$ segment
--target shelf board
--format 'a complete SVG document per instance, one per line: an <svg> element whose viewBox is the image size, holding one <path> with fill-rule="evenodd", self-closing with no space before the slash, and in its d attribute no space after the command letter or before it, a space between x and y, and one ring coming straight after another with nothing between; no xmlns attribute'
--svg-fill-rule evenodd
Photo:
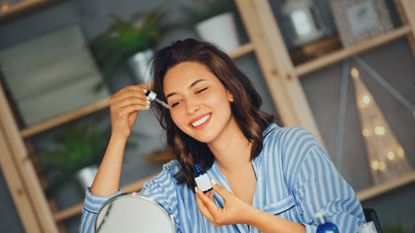
<svg viewBox="0 0 415 233"><path fill-rule="evenodd" d="M55 221L59 222L72 217L77 216L80 214L82 209L83 203L79 203L70 207L55 213L54 212L54 217ZM154 177L156 175L153 175L139 180L122 188L122 192L132 192L140 190L146 182Z"/></svg>
<svg viewBox="0 0 415 233"><path fill-rule="evenodd" d="M400 38L410 34L411 32L411 27L408 25L406 25L401 27L385 33L381 35L360 43L354 46L340 50L313 60L309 62L304 63L295 67L294 71L295 75L300 77L304 75L314 71L320 69L358 54Z"/></svg>
<svg viewBox="0 0 415 233"><path fill-rule="evenodd" d="M233 59L235 59L242 56L254 51L254 47L252 43L247 43L234 50L227 54Z"/></svg>
<svg viewBox="0 0 415 233"><path fill-rule="evenodd" d="M0 8L0 22L4 21L11 18L27 13L28 13L40 8L46 7L52 4L57 3L63 1L61 0L24 0L10 5L7 10L1 10Z"/></svg>
<svg viewBox="0 0 415 233"><path fill-rule="evenodd" d="M387 192L398 188L411 183L415 181L415 171L412 172L399 178L380 184L374 186L360 191L357 194L358 197L360 201L365 201L369 199L380 195Z"/></svg>
<svg viewBox="0 0 415 233"><path fill-rule="evenodd" d="M34 125L24 129L20 131L22 138L28 138L34 135L45 131L52 128L68 122L79 118L106 108L108 105L108 98L106 98L96 102L86 105L75 110L59 116L50 119Z"/></svg>

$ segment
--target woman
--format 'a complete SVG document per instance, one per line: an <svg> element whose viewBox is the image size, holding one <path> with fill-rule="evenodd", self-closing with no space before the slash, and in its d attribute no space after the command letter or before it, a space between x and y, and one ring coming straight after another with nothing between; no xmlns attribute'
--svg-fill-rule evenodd
<svg viewBox="0 0 415 233"><path fill-rule="evenodd" d="M163 170L158 176L146 183L141 191L142 195L151 197L161 204L174 217L178 232L290 232L315 232L317 224L314 214L323 209L326 213L326 218L337 225L343 233L356 232L359 225L364 223L363 211L353 190L336 170L324 150L310 133L301 128L283 128L275 124L272 116L260 110L262 100L247 77L239 71L227 55L210 44L192 39L180 40L158 52L154 59L154 78L153 89L158 95L160 99L168 103L170 110L154 104L158 119L166 131L167 141L174 151L176 159L164 165ZM103 202L117 193L123 155L126 142L139 111L147 110L150 104L147 100L142 86L130 86L123 89L110 98L112 133L106 152L95 179L86 197L82 217L81 232L92 232L94 218ZM200 164L214 182L212 191L205 194L195 187L193 168L194 163Z"/></svg>

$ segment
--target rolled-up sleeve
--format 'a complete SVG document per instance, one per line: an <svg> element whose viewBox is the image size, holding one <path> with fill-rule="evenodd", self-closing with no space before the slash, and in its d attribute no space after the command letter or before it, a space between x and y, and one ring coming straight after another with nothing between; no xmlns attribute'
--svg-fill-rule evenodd
<svg viewBox="0 0 415 233"><path fill-rule="evenodd" d="M333 223L338 227L340 232L357 232L358 226L365 222L362 207L355 193L351 187L338 172L328 157L324 149L315 141L313 146L309 147L305 153L302 161L298 166L298 172L295 180L294 191L295 195L304 219L307 233L316 232L316 227L318 223L315 218L315 214L319 211L325 211L325 220Z"/></svg>
<svg viewBox="0 0 415 233"><path fill-rule="evenodd" d="M86 194L82 210L81 223L79 231L81 233L94 233L94 225L96 217L100 209L104 203L106 201L112 197L113 197L122 193L119 191L110 196L96 196L91 193L89 188L87 189L86 190Z"/></svg>

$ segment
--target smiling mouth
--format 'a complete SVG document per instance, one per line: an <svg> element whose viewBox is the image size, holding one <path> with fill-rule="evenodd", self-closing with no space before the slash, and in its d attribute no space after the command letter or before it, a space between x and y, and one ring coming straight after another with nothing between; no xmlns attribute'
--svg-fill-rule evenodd
<svg viewBox="0 0 415 233"><path fill-rule="evenodd" d="M210 113L208 114L207 114L203 116L197 120L194 121L189 124L194 128L199 128L204 126L208 122L211 117L211 113Z"/></svg>

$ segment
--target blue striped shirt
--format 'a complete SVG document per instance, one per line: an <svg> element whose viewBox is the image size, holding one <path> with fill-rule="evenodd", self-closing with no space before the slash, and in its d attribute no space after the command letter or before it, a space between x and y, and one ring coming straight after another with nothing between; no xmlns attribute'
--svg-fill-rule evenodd
<svg viewBox="0 0 415 233"><path fill-rule="evenodd" d="M311 133L301 128L282 128L272 123L264 132L264 146L259 156L252 160L252 165L256 174L257 180L252 206L258 209L285 219L305 225L307 233L315 232L318 224L314 216L317 211L322 210L326 211L326 219L336 224L341 233L356 233L359 225L365 222L362 208L353 190L338 172L323 149ZM185 185L178 185L174 177L180 168L179 162L173 160L163 166L162 173L146 183L140 193L154 199L163 206L174 217L178 233L228 233L245 232L256 233L261 231L245 224L228 225L217 227L213 226L201 213L197 208L194 192ZM87 190L82 216L80 232L85 233L93 232L93 225L96 214L103 202L110 197L95 197ZM208 176L230 191L230 186L225 177L215 162L207 172ZM214 200L218 206L223 206L223 201L215 192Z"/></svg>

